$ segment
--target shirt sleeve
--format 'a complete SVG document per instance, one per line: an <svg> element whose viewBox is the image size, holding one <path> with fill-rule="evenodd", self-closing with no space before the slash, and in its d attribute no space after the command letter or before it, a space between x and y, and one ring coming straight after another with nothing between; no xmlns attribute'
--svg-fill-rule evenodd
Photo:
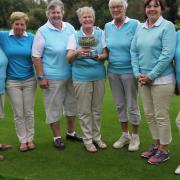
<svg viewBox="0 0 180 180"><path fill-rule="evenodd" d="M158 60L158 62L154 68L153 68L151 72L148 73L148 77L152 80L154 80L161 75L164 70L169 66L173 59L175 51L176 43L176 32L173 24L171 23L169 23L164 31L162 35L162 50Z"/></svg>
<svg viewBox="0 0 180 180"><path fill-rule="evenodd" d="M43 52L45 45L45 41L43 37L39 31L38 30L34 38L32 49L32 56L35 57L42 57Z"/></svg>
<svg viewBox="0 0 180 180"><path fill-rule="evenodd" d="M67 50L76 50L77 46L77 44L76 39L74 34L72 34L69 38L67 46Z"/></svg>
<svg viewBox="0 0 180 180"><path fill-rule="evenodd" d="M105 32L103 30L102 35L102 41L103 49L107 47L105 37Z"/></svg>
<svg viewBox="0 0 180 180"><path fill-rule="evenodd" d="M139 69L139 55L137 47L136 48L137 42L137 30L134 36L132 41L130 50L131 58L131 63L133 70L134 76L137 78L139 75L140 74Z"/></svg>
<svg viewBox="0 0 180 180"><path fill-rule="evenodd" d="M180 31L178 31L177 34L177 41L176 45L175 60L176 74L176 78L178 86L180 87Z"/></svg>

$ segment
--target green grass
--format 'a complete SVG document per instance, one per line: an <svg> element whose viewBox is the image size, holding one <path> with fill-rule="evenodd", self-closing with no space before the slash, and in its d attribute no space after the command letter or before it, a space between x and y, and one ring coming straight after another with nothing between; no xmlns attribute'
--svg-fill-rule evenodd
<svg viewBox="0 0 180 180"><path fill-rule="evenodd" d="M170 146L171 158L168 162L157 166L147 164L146 160L140 158L139 156L140 152L148 148L151 143L151 138L143 113L141 102L140 105L142 119L140 131L141 145L139 152L128 152L126 147L120 150L116 150L112 148L113 142L119 138L121 132L119 126L117 115L108 84L107 83L106 94L104 100L104 104L102 122L102 138L110 147L106 150L102 150L94 154L87 153L81 143L67 142L69 141L64 140L66 147L64 151L59 151L52 146L52 135L50 129L45 123L45 115L43 105L43 99L40 90L37 90L35 108L35 142L37 146L36 150L25 153L18 152L19 144L16 135L14 125L12 112L8 98L5 105L6 116L5 119L0 122L0 143L9 143L13 145L13 149L5 152L0 152L2 154L6 157L6 161L0 162L0 179L17 180L25 179L30 180L142 180L161 180L159 179L166 180L179 179L179 177L173 174L177 164L180 163L180 138L175 124L175 120L180 106L180 97L173 97L170 111L172 126L173 140ZM64 118L61 122L62 128L62 136L65 140L66 126ZM78 120L77 119L77 131L81 133Z"/></svg>

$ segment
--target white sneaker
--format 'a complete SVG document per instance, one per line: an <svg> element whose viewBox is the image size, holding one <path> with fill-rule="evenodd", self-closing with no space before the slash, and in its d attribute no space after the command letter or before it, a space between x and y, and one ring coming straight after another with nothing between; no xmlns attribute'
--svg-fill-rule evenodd
<svg viewBox="0 0 180 180"><path fill-rule="evenodd" d="M130 138L128 138L123 135L113 144L113 148L117 148L115 149L121 148L130 143Z"/></svg>
<svg viewBox="0 0 180 180"><path fill-rule="evenodd" d="M138 151L139 149L140 142L139 137L137 134L136 136L132 136L128 147L128 151Z"/></svg>
<svg viewBox="0 0 180 180"><path fill-rule="evenodd" d="M175 173L175 174L180 175L180 165L176 168Z"/></svg>

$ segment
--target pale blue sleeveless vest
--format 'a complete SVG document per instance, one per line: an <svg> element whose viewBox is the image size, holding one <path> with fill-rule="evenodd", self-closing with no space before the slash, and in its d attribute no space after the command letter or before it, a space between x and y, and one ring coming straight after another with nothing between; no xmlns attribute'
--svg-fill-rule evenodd
<svg viewBox="0 0 180 180"><path fill-rule="evenodd" d="M50 29L46 24L39 29L40 32L45 40L45 46L42 59L43 68L46 78L52 80L66 80L70 78L71 76L71 66L66 59L67 51L68 50L66 50L69 37L71 35L76 32L75 31L73 27L73 26L68 23L66 23L66 27L61 31L53 30L55 29Z"/></svg>
<svg viewBox="0 0 180 180"><path fill-rule="evenodd" d="M92 81L101 80L105 78L105 69L104 64L103 62L99 62L91 59L86 58L88 59L77 57L76 57L72 64L72 79L76 81ZM94 27L94 32L93 37L94 35L97 41L97 45L96 48L92 47L99 53L97 54L101 54L103 50L102 39L102 30L96 27ZM80 31L76 32L76 36L75 34L77 45L77 49L80 48L79 42L79 38L84 36L84 35L81 27Z"/></svg>

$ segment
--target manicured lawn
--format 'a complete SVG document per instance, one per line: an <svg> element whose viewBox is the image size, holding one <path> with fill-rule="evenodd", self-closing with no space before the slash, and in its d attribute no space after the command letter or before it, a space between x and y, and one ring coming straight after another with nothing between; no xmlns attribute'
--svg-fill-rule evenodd
<svg viewBox="0 0 180 180"><path fill-rule="evenodd" d="M9 143L13 145L13 149L5 152L0 152L2 154L6 157L6 161L0 162L0 179L16 179L39 180L142 180L167 180L180 179L180 177L173 174L177 164L180 163L180 138L175 123L175 119L180 108L180 97L173 97L172 103L170 111L172 126L173 140L170 146L171 158L168 162L157 166L147 164L146 160L140 158L139 156L140 152L148 148L151 143L151 138L143 113L141 105L140 105L142 117L140 132L141 144L140 150L137 152L128 152L126 147L120 150L116 150L112 148L112 143L120 137L120 130L117 116L110 92L108 83L107 85L106 94L104 101L102 128L102 138L109 146L107 150L102 150L94 154L87 153L81 143L75 143L64 140L66 145L66 149L62 151L59 151L52 146L52 135L50 129L45 123L45 113L44 113L42 96L39 88L36 95L35 114L35 141L37 148L33 151L25 153L18 152L19 145L15 131L11 107L7 99L5 106L6 116L4 120L0 121L0 143ZM62 136L65 140L66 124L63 118L61 122L62 128ZM77 122L77 131L81 133L78 120Z"/></svg>

